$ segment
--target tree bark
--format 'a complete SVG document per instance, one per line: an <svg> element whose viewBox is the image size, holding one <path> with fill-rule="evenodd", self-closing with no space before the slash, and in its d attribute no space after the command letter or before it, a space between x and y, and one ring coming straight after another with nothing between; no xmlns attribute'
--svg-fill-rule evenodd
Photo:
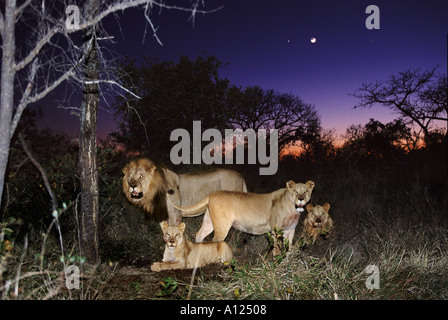
<svg viewBox="0 0 448 320"><path fill-rule="evenodd" d="M15 1L6 1L4 19L1 20L2 30L0 30L2 39L2 54L1 77L0 108L0 205L1 203L5 178L6 167L8 162L10 142L11 122L13 113L14 91L15 65L14 55L15 53L15 23L16 17L15 15L16 5Z"/></svg>
<svg viewBox="0 0 448 320"><path fill-rule="evenodd" d="M98 106L99 104L99 87L98 83L100 70L97 48L96 35L96 27L95 25L86 29L84 33L84 50L87 57L84 69L84 73L83 98L81 108L81 125L79 141L79 168L81 183L81 243L82 255L86 257L88 263L95 264L99 263L99 244L98 233L99 211L99 196L98 183L96 134ZM98 0L89 0L87 7L87 17L90 19L96 16L98 12L99 4Z"/></svg>

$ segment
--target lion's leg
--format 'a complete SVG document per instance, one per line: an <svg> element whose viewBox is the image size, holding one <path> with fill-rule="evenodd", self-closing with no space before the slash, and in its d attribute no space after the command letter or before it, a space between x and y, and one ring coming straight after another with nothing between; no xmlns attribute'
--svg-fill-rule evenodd
<svg viewBox="0 0 448 320"><path fill-rule="evenodd" d="M295 229L297 225L299 220L300 214L295 213L287 218L284 222L285 222L284 233L284 241L288 240L289 244L288 245L288 249L290 252L292 247L295 231Z"/></svg>
<svg viewBox="0 0 448 320"><path fill-rule="evenodd" d="M284 233L284 240L285 242L287 238L289 243L288 247L288 250L291 251L293 240L295 232L295 229L291 229L293 230L289 230Z"/></svg>
<svg viewBox="0 0 448 320"><path fill-rule="evenodd" d="M170 204L168 199L166 199L169 224L172 225L177 225L181 222L182 216L182 215L181 211L175 208ZM174 194L172 196L172 201L176 203L180 203L180 194L178 189L174 190Z"/></svg>
<svg viewBox="0 0 448 320"><path fill-rule="evenodd" d="M216 242L224 241L233 223L233 220L230 220L223 219L219 220L212 223L215 225L214 232L214 236L213 241Z"/></svg>
<svg viewBox="0 0 448 320"><path fill-rule="evenodd" d="M227 243L223 242L222 242L217 245L217 249L220 257L220 262L223 263L231 263L231 261L233 257L233 253L230 247Z"/></svg>
<svg viewBox="0 0 448 320"><path fill-rule="evenodd" d="M206 213L205 211L203 222L202 225L200 229L196 234L196 243L202 242L205 237L211 233L214 229L212 221L210 216L209 209L206 209Z"/></svg>
<svg viewBox="0 0 448 320"><path fill-rule="evenodd" d="M164 270L183 269L187 268L186 267L184 262L174 261L170 261L168 262L154 262L151 266L151 270L157 272Z"/></svg>

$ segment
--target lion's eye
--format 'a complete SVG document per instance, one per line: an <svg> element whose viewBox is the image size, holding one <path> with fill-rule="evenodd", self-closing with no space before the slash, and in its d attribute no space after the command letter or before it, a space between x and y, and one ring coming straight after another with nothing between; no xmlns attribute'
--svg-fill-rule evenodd
<svg viewBox="0 0 448 320"><path fill-rule="evenodd" d="M140 179L144 178L143 177L142 173L141 175L140 173Z"/></svg>

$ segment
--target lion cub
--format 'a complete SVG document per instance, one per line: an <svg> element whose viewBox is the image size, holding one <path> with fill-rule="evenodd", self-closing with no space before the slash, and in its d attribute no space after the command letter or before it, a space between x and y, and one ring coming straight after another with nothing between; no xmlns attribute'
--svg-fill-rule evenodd
<svg viewBox="0 0 448 320"><path fill-rule="evenodd" d="M166 245L162 262L154 262L151 266L151 270L156 272L164 270L177 269L189 269L202 266L213 263L230 263L233 256L230 246L225 242L211 242L193 243L184 237L185 223L181 223L177 226L169 225L167 221L162 221L160 225L162 229Z"/></svg>
<svg viewBox="0 0 448 320"><path fill-rule="evenodd" d="M304 235L311 238L315 241L317 237L322 236L325 238L328 236L333 226L333 221L329 215L330 204L326 203L322 206L318 205L314 206L311 203L306 206L308 213L307 217L304 221Z"/></svg>

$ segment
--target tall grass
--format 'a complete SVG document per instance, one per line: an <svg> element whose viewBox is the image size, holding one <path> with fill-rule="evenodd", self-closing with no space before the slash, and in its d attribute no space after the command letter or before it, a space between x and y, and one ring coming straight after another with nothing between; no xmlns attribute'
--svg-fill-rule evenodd
<svg viewBox="0 0 448 320"><path fill-rule="evenodd" d="M236 264L235 269L222 274L222 281L208 281L199 284L193 297L199 299L370 299L448 299L448 243L447 230L442 227L430 226L418 226L413 229L407 224L398 224L385 225L380 223L381 231L366 224L357 236L345 240L336 239L318 242L303 249L297 243L289 254L279 263L261 256L254 265ZM365 282L371 274L366 272L367 265L376 265L379 271L379 289L368 289ZM237 288L239 295L234 296Z"/></svg>
<svg viewBox="0 0 448 320"><path fill-rule="evenodd" d="M222 281L217 280L199 283L192 297L198 299L383 299L448 299L448 223L447 192L443 164L427 164L442 175L436 178L426 165L413 172L411 163L406 168L400 167L400 163L385 163L384 167L378 166L370 167L365 170L346 166L336 167L333 162L331 166L313 167L313 174L299 179L312 179L317 183L311 202L318 205L328 201L331 205L330 214L335 221L335 227L328 240L321 240L312 245L303 246L297 240L292 250L280 263L261 255L254 264L236 264L233 270L222 274ZM369 289L365 281L373 274L365 271L368 265L375 265L379 272L379 289ZM300 235L302 225L298 225L296 237Z"/></svg>
<svg viewBox="0 0 448 320"><path fill-rule="evenodd" d="M331 203L330 215L336 224L328 240L319 239L313 244L304 244L299 240L302 230L303 215L297 228L293 249L281 259L273 260L267 236L250 235L232 229L227 238L235 254L235 262L228 267L200 270L190 286L190 272L173 273L180 287L173 296L164 294L164 298L186 299L189 292L191 299L433 299L448 299L448 195L446 172L446 156L417 153L393 161L343 158L315 161L311 159L285 159L280 163L278 175L258 177L253 167L234 169L243 172L251 192L268 192L283 187L287 180L302 182L312 179L316 184L310 203L315 204ZM109 184L105 198L109 199L101 217L100 239L102 264L95 266L87 266L81 263L77 239L76 222L70 222L75 227L66 232L61 221L62 231L36 225L27 231L27 245L23 234L14 235L12 250L6 250L4 238L0 253L0 298L5 299L68 299L129 298L129 296L114 294L115 286L132 285L133 290L143 292L146 299L157 299L157 284L165 275L149 272L149 263L161 259L164 246L159 226L155 220L145 221L141 212L127 203L124 197L111 195L122 194L119 183ZM77 264L81 270L81 290L68 290L64 287L65 279L64 269L67 264ZM138 278L133 271L129 281L112 285L111 281L121 269L132 268L128 265L139 267ZM365 269L371 265L377 266L379 273L379 289L369 289L365 282L372 274ZM186 219L187 235L192 239L202 223L202 217ZM64 242L65 256L61 261L61 236Z"/></svg>

